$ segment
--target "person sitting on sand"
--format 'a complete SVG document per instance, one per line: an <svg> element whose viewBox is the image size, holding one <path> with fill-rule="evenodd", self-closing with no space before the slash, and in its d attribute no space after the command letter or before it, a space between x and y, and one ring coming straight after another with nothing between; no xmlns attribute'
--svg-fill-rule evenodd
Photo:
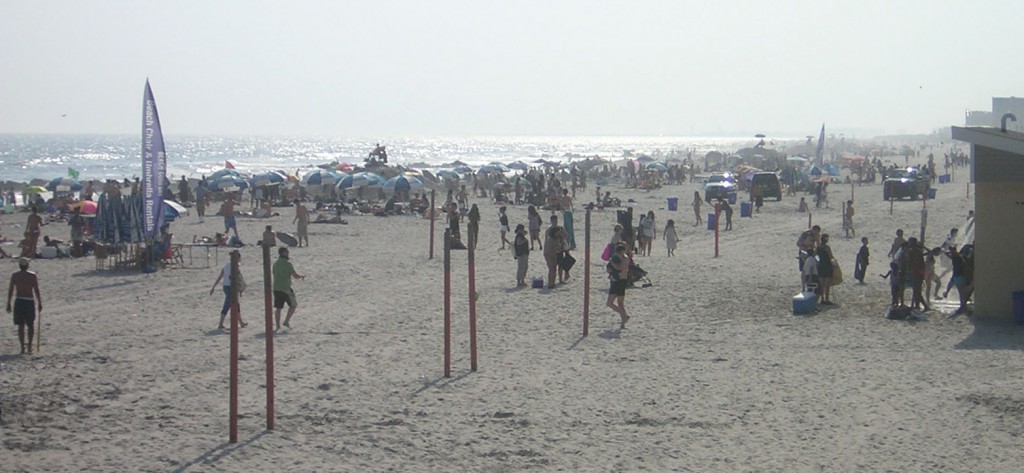
<svg viewBox="0 0 1024 473"><path fill-rule="evenodd" d="M318 213L317 216L312 223L317 224L348 224L347 220L343 219L340 215L329 216L323 213Z"/></svg>
<svg viewBox="0 0 1024 473"><path fill-rule="evenodd" d="M66 243L62 240L54 238L50 238L49 236L44 236L44 246L54 247L55 248L59 248Z"/></svg>

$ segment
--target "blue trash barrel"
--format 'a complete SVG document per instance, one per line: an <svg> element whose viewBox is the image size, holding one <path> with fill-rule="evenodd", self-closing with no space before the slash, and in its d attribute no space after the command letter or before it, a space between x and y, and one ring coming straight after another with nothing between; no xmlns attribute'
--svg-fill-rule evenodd
<svg viewBox="0 0 1024 473"><path fill-rule="evenodd" d="M737 194L735 193L729 193L728 196L728 203L731 205L735 205L737 201Z"/></svg>
<svg viewBox="0 0 1024 473"><path fill-rule="evenodd" d="M1024 325L1024 291L1016 291L1012 293L1013 301L1013 321L1015 325Z"/></svg>
<svg viewBox="0 0 1024 473"><path fill-rule="evenodd" d="M708 214L707 215L707 226L708 230L715 230L716 216L714 213L710 213Z"/></svg>
<svg viewBox="0 0 1024 473"><path fill-rule="evenodd" d="M933 188L929 188L927 193L928 195L928 199L935 199L937 194L937 189Z"/></svg>
<svg viewBox="0 0 1024 473"><path fill-rule="evenodd" d="M752 203L748 202L743 202L740 206L740 217L752 217L752 213L753 207Z"/></svg>
<svg viewBox="0 0 1024 473"><path fill-rule="evenodd" d="M672 196L674 197L668 197L667 202L668 210L671 211L677 211L678 207L678 197Z"/></svg>

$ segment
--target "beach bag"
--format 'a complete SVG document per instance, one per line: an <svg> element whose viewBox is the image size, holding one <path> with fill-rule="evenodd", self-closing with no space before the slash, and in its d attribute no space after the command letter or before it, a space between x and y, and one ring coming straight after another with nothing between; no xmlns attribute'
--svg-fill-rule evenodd
<svg viewBox="0 0 1024 473"><path fill-rule="evenodd" d="M835 259L832 259L831 261L833 268L833 274L830 282L830 286L835 286L841 284L843 281L843 273L840 267Z"/></svg>
<svg viewBox="0 0 1024 473"><path fill-rule="evenodd" d="M561 252L558 259L558 264L561 269L565 271L569 271L575 265L576 259L567 252Z"/></svg>
<svg viewBox="0 0 1024 473"><path fill-rule="evenodd" d="M244 293L247 287L247 285L245 281L243 276L240 274L238 278L238 292L239 294Z"/></svg>
<svg viewBox="0 0 1024 473"><path fill-rule="evenodd" d="M613 246L610 242L605 248L600 258L604 261L609 261L612 255L613 247Z"/></svg>

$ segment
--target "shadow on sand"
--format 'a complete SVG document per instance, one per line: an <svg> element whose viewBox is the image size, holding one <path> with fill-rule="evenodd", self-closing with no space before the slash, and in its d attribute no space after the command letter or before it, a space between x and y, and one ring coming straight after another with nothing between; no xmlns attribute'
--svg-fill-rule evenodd
<svg viewBox="0 0 1024 473"><path fill-rule="evenodd" d="M1010 319L998 319L971 317L971 322L974 327L974 331L962 341L955 345L955 349L970 350L1013 350L1024 351L1024 326L1015 326Z"/></svg>
<svg viewBox="0 0 1024 473"><path fill-rule="evenodd" d="M235 444L227 443L223 443L203 453L197 457L181 465L172 471L176 473L182 473L197 465L202 465L205 467L200 469L205 470L210 469L207 467L214 467L221 460L234 452L252 444L268 433L268 431L263 431L247 439Z"/></svg>

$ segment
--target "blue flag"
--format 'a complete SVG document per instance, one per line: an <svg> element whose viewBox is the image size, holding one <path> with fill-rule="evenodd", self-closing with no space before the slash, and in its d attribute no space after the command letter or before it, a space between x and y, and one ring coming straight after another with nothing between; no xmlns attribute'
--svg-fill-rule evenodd
<svg viewBox="0 0 1024 473"><path fill-rule="evenodd" d="M147 78L145 87L144 98L142 136L142 179L140 191L142 195L143 231L145 238L151 239L156 236L164 218L163 213L163 199L166 168L166 159L164 142L157 109L149 83Z"/></svg>

